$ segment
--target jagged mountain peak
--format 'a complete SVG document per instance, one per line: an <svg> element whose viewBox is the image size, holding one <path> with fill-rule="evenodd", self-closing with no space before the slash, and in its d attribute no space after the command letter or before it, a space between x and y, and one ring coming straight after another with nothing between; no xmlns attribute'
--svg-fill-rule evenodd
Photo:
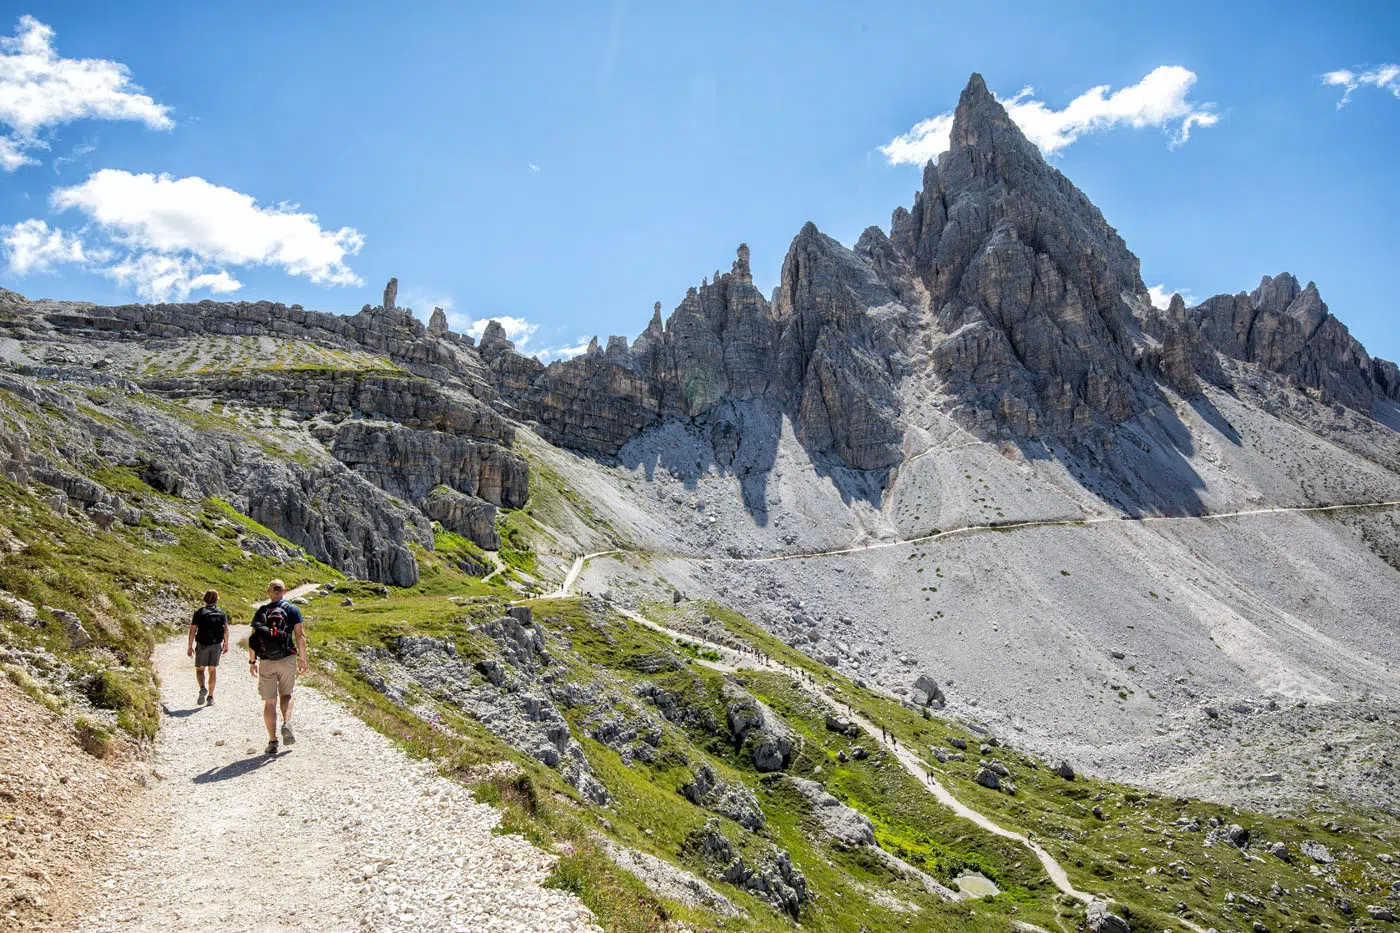
<svg viewBox="0 0 1400 933"><path fill-rule="evenodd" d="M950 141L950 153L971 148L990 152L997 151L1033 154L1039 160L1039 152L1010 117L1007 111L988 89L981 75L974 72L961 94L954 115Z"/></svg>

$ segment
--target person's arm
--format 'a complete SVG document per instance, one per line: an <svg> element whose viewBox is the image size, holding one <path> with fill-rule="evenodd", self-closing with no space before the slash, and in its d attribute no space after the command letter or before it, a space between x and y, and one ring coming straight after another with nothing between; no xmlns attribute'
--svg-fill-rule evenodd
<svg viewBox="0 0 1400 933"><path fill-rule="evenodd" d="M187 656L192 657L194 653L194 643L197 627L197 623L192 619L188 632L187 645Z"/></svg>
<svg viewBox="0 0 1400 933"><path fill-rule="evenodd" d="M221 654L227 654L230 647L230 626L226 612L224 616L223 632L222 649Z"/></svg>
<svg viewBox="0 0 1400 933"><path fill-rule="evenodd" d="M305 673L309 670L307 647L302 623L299 623L294 626L294 635L297 647L298 655L298 660L297 664L299 673Z"/></svg>
<svg viewBox="0 0 1400 933"><path fill-rule="evenodd" d="M258 672L257 667L257 660L254 648L254 640L256 637L256 629L250 633L248 640L248 656L251 675L256 676ZM254 616L254 622L255 624L262 610L260 609Z"/></svg>

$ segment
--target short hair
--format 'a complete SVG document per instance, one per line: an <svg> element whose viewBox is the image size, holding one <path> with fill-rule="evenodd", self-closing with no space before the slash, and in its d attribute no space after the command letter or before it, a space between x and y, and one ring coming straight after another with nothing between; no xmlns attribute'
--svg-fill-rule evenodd
<svg viewBox="0 0 1400 933"><path fill-rule="evenodd" d="M219 593L215 590L212 589L205 592L203 599L206 605L211 606L216 605L219 599Z"/></svg>
<svg viewBox="0 0 1400 933"><path fill-rule="evenodd" d="M269 584L269 589L276 589L281 591L285 591L286 587L284 583L281 579L272 579Z"/></svg>

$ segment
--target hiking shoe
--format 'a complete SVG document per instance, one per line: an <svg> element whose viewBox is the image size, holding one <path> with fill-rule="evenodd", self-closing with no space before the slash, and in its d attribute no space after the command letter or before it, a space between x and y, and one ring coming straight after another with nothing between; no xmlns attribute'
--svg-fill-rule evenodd
<svg viewBox="0 0 1400 933"><path fill-rule="evenodd" d="M197 700L197 706L202 706L206 704L207 691L202 688L199 692Z"/></svg>
<svg viewBox="0 0 1400 933"><path fill-rule="evenodd" d="M281 735L283 744L290 746L294 745L296 740L290 724L284 723L281 728Z"/></svg>
<svg viewBox="0 0 1400 933"><path fill-rule="evenodd" d="M275 739L271 739L268 743L265 749L265 754L270 755L276 755L278 751L278 741Z"/></svg>
<svg viewBox="0 0 1400 933"><path fill-rule="evenodd" d="M205 705L211 707L214 705L214 698L213 694L210 694L205 701Z"/></svg>

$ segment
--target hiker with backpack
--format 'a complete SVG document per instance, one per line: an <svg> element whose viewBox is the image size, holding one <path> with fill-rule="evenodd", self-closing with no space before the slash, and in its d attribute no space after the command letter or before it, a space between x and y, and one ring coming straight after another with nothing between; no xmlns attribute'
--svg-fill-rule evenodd
<svg viewBox="0 0 1400 933"><path fill-rule="evenodd" d="M195 611L188 633L187 656L194 658L196 678L199 689L197 706L213 705L218 668L222 655L229 651L229 628L227 614L218 606L219 594L214 589L204 593L204 605Z"/></svg>
<svg viewBox="0 0 1400 933"><path fill-rule="evenodd" d="M265 753L274 756L278 750L278 706L280 701L282 724L280 732L282 743L290 747L296 742L291 723L296 674L308 671L306 643L299 608L284 599L286 590L283 581L275 579L269 583L267 602L256 610L248 642L250 673L258 678L258 692L264 703L264 719L269 738Z"/></svg>

